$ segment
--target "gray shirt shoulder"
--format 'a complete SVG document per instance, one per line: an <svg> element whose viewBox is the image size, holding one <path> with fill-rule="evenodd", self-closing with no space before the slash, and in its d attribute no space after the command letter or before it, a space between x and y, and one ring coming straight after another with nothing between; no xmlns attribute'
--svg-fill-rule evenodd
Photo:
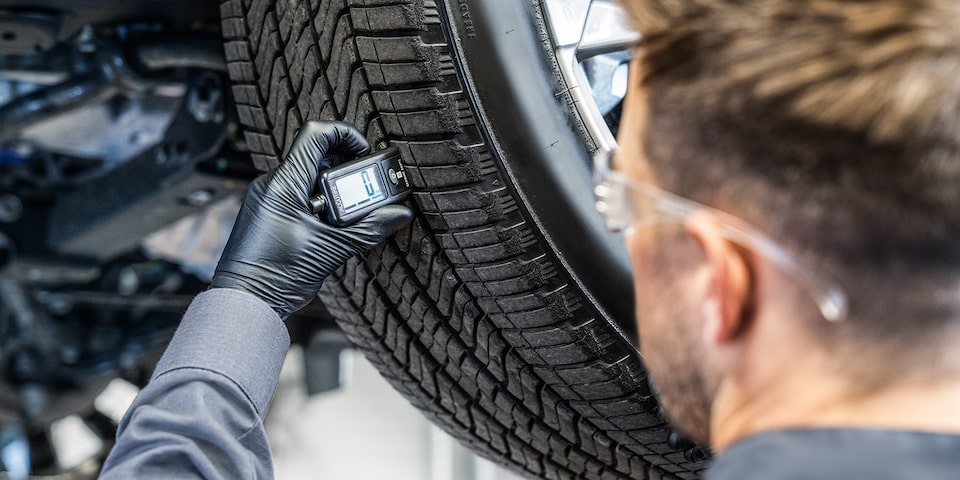
<svg viewBox="0 0 960 480"><path fill-rule="evenodd" d="M887 480L955 480L960 478L960 435L859 428L841 428L837 429L803 429L772 432L755 435L734 444L717 459L706 475L706 480L731 480L764 479L793 480L856 479Z"/></svg>

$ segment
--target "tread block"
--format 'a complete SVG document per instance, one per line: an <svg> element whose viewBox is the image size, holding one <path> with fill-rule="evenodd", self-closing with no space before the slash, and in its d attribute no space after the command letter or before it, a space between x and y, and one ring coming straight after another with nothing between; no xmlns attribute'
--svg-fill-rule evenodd
<svg viewBox="0 0 960 480"><path fill-rule="evenodd" d="M389 31L408 30L423 31L427 29L428 23L439 23L439 19L435 17L431 18L422 7L423 1L409 4L394 4L368 8L359 6L351 11L355 27L361 31Z"/></svg>
<svg viewBox="0 0 960 480"><path fill-rule="evenodd" d="M631 430L645 427L659 421L659 418L656 412L656 403L651 401L652 405L649 411L635 414L611 417L607 417L610 422L614 425L616 429L623 430Z"/></svg>
<svg viewBox="0 0 960 480"><path fill-rule="evenodd" d="M626 416L640 414L644 414L659 415L658 411L659 407L655 399L651 394L645 397L634 397L615 402L596 402L591 406L601 414L611 419L622 415ZM657 437L658 441L667 438L665 437ZM658 431L663 430L658 426L654 428ZM655 422L649 425L657 425ZM650 443L646 441L642 443Z"/></svg>
<svg viewBox="0 0 960 480"><path fill-rule="evenodd" d="M316 12L314 16L313 27L314 31L319 33L317 43L321 49L320 53L324 63L331 64L331 52L333 48L341 46L343 41L342 37L339 44L334 38L339 32L339 28L347 24L341 22L343 18L348 12L347 8L343 0L331 0L321 2L317 9L312 11Z"/></svg>
<svg viewBox="0 0 960 480"><path fill-rule="evenodd" d="M596 401L614 399L621 399L623 395L624 387L631 383L626 377L622 379L618 378L604 382L596 382L587 384L569 385L569 388L580 398L587 401ZM599 426L598 422L593 422Z"/></svg>
<svg viewBox="0 0 960 480"><path fill-rule="evenodd" d="M513 227L502 228L494 227L489 227L467 232L455 232L438 235L437 240L454 264L465 264L469 262L452 260L456 257L464 257L463 251L468 249L489 247L505 242L519 242L524 232L520 229Z"/></svg>
<svg viewBox="0 0 960 480"><path fill-rule="evenodd" d="M266 2L246 2L245 25L248 31L247 37L250 43L251 48L255 53L259 51L261 46L259 42L262 38L262 34L270 15L268 13L270 5Z"/></svg>
<svg viewBox="0 0 960 480"><path fill-rule="evenodd" d="M384 64L365 62L364 67L371 85L375 87L415 83L420 81L433 82L439 82L441 77L439 65L432 62L422 62L402 63ZM402 135L402 131L396 133Z"/></svg>
<svg viewBox="0 0 960 480"><path fill-rule="evenodd" d="M270 124L263 109L253 107L246 105L238 104L237 107L238 118L245 124L261 130L266 130L270 129Z"/></svg>
<svg viewBox="0 0 960 480"><path fill-rule="evenodd" d="M526 249L519 238L506 239L497 244L481 247L475 247L462 250L464 263L486 263L506 259L524 253Z"/></svg>
<svg viewBox="0 0 960 480"><path fill-rule="evenodd" d="M510 316L500 313L491 314L490 318L495 324L501 328L534 328L555 325L558 321L550 316L549 308L539 308L521 312L511 312ZM487 299L481 299L482 304Z"/></svg>
<svg viewBox="0 0 960 480"><path fill-rule="evenodd" d="M374 114L374 107L370 95L366 92L367 86L364 78L361 72L357 69L352 77L350 87L348 94L346 108L344 112L344 118L357 125L367 125L371 120Z"/></svg>
<svg viewBox="0 0 960 480"><path fill-rule="evenodd" d="M441 213L442 212L472 211L479 209L488 209L500 201L500 195L506 192L502 189L495 192L488 192L476 187L452 190L428 192L416 192L415 196L426 211Z"/></svg>
<svg viewBox="0 0 960 480"><path fill-rule="evenodd" d="M528 329L523 332L523 336L529 344L539 347L544 347L568 344L580 340L589 335L594 334L594 332L588 332L587 329L592 323L592 319L584 323L573 321L549 328L537 329ZM574 373L568 375L574 379L580 379L584 372L579 370ZM586 380L587 381L596 381L605 380L609 378L602 378L604 379ZM558 370L559 373L564 370Z"/></svg>
<svg viewBox="0 0 960 480"><path fill-rule="evenodd" d="M418 36L404 36L372 37L360 35L356 37L356 47L363 62L388 64L409 63L433 63L439 65L442 53L448 48L444 45L427 44Z"/></svg>
<svg viewBox="0 0 960 480"><path fill-rule="evenodd" d="M258 46L254 46L254 62L260 69L259 74L257 79L259 88L263 92L270 92L272 89L271 79L273 78L273 69L275 65L275 59L279 58L282 46L277 29L277 24L275 15L271 12L264 20L261 28L258 33L260 38ZM253 31L252 34L258 34Z"/></svg>
<svg viewBox="0 0 960 480"><path fill-rule="evenodd" d="M405 137L441 133L458 133L462 131L458 114L445 109L427 111L398 113L382 113L381 117L388 132L397 135Z"/></svg>
<svg viewBox="0 0 960 480"><path fill-rule="evenodd" d="M232 92L236 103L247 107L248 108L256 108L259 110L263 110L255 106L262 103L262 100L256 87L248 84L236 84L232 86ZM252 124L244 122L247 126Z"/></svg>
<svg viewBox="0 0 960 480"><path fill-rule="evenodd" d="M468 229L499 222L503 217L496 212L478 209L473 211L454 212L446 213L434 213L424 212L423 215L427 222L433 230L441 231Z"/></svg>
<svg viewBox="0 0 960 480"><path fill-rule="evenodd" d="M244 11L243 6L240 0L226 0L221 3L220 10L221 18L225 20L238 18L242 19L244 15Z"/></svg>
<svg viewBox="0 0 960 480"><path fill-rule="evenodd" d="M495 305L489 305L490 308L501 312L518 313L527 312L536 309L541 309L546 308L551 313L555 320L559 319L568 320L571 318L570 311L564 300L564 298L556 292L533 292L509 296L505 296L489 300L495 303Z"/></svg>
<svg viewBox="0 0 960 480"><path fill-rule="evenodd" d="M437 87L404 90L374 91L373 95L375 103L381 111L397 113L431 110L441 110L445 109L453 111L458 110L457 97L460 92L446 93L441 93Z"/></svg>
<svg viewBox="0 0 960 480"><path fill-rule="evenodd" d="M242 61L246 62L252 60L248 43L243 41L226 41L224 45L225 53L225 57L228 62L235 62Z"/></svg>
<svg viewBox="0 0 960 480"><path fill-rule="evenodd" d="M236 62L228 64L228 74L234 82L240 82L247 81L252 82L256 81L257 75L255 72L254 64L250 62Z"/></svg>
<svg viewBox="0 0 960 480"><path fill-rule="evenodd" d="M519 274L523 274L529 272L533 272L539 267L538 262L542 260L542 255L538 257L525 259L523 258L514 259L508 262L499 263L491 265L478 266L474 266L472 270L480 281L488 282L504 280L512 278Z"/></svg>
<svg viewBox="0 0 960 480"><path fill-rule="evenodd" d="M436 141L414 141L401 139L392 143L401 151L403 159L412 159L411 165L422 167L443 166L467 164L480 164L485 147L481 145L464 145L455 140L451 139Z"/></svg>
<svg viewBox="0 0 960 480"><path fill-rule="evenodd" d="M483 283L477 282L475 288L484 295L491 296L509 295L532 288L538 288L544 286L544 284L539 276L533 273L529 273L518 277L507 280ZM471 286L475 285L471 283Z"/></svg>
<svg viewBox="0 0 960 480"><path fill-rule="evenodd" d="M422 167L408 166L408 172L412 187L425 190L432 189L439 189L459 186L472 183L480 182L482 179L482 173L475 164L460 164L454 165ZM424 197L424 201L429 200Z"/></svg>
<svg viewBox="0 0 960 480"><path fill-rule="evenodd" d="M515 238L519 238L523 233L522 229L523 223L518 224L503 226L487 226L472 230L447 233L436 235L437 239L445 250L455 250L459 249L486 246L501 242L508 239Z"/></svg>

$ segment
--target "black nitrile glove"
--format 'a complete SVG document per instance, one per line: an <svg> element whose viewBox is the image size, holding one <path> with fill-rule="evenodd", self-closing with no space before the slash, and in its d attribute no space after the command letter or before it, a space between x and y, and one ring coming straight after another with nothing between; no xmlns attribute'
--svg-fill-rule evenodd
<svg viewBox="0 0 960 480"><path fill-rule="evenodd" d="M277 168L259 177L251 184L211 284L211 288L232 288L253 294L266 302L284 319L307 304L319 291L323 280L352 257L382 242L412 219L412 211L405 206L391 205L380 208L353 225L342 227L329 226L312 214L309 199L313 194L319 173L333 166L333 158L352 159L369 151L369 145L363 136L351 125L339 122L308 122L301 128L284 162Z"/></svg>

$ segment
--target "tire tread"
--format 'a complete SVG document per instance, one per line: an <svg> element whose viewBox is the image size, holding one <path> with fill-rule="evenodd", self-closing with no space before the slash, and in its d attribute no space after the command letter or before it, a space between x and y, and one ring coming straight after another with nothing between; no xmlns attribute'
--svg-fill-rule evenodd
<svg viewBox="0 0 960 480"><path fill-rule="evenodd" d="M309 119L344 119L358 124L374 144L389 139L400 151L413 187L418 216L414 223L385 245L348 264L325 284L321 297L346 334L397 390L440 426L480 453L523 473L545 478L648 478L654 465L667 464L681 472L696 471L698 465L665 462L666 432L638 361L584 301L544 246L489 149L460 80L436 2L429 0L312 0L308 2L224 0L220 8L235 102L256 167L264 169L275 167L300 124Z"/></svg>

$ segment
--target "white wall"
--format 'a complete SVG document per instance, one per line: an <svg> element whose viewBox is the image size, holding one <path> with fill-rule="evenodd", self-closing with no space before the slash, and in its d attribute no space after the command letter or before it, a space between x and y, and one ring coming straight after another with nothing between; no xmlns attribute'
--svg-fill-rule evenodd
<svg viewBox="0 0 960 480"><path fill-rule="evenodd" d="M280 480L357 480L376 479L405 480L511 480L519 478L471 454L445 433L433 426L398 394L359 353L345 352L352 367L343 389L309 398L305 395L301 351L294 347L287 359L273 406L266 420L266 426L274 454L276 478Z"/></svg>

